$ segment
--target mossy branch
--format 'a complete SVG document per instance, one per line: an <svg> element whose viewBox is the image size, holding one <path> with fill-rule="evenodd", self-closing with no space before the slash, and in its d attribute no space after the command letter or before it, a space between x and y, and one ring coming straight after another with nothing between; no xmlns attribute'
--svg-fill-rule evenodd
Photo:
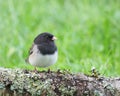
<svg viewBox="0 0 120 96"><path fill-rule="evenodd" d="M55 72L52 71L46 72L47 71L37 72L30 71L18 69L10 69L0 68L0 96L120 96L120 78L110 78L98 77L98 78L87 76L83 74L79 73L77 74L73 74L65 72L59 72L61 71ZM7 95L8 94L10 95Z"/></svg>

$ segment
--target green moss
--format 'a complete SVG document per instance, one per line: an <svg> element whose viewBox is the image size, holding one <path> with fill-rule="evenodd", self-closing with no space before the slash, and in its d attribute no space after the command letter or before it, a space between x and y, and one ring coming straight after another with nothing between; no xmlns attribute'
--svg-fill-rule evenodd
<svg viewBox="0 0 120 96"><path fill-rule="evenodd" d="M16 92L17 96L19 96L19 94L25 94L27 93L33 96L39 96L39 95L43 96L45 95L50 96L54 96L58 95L63 96L72 96L76 95L83 94L86 96L90 94L92 96L103 96L103 94L108 94L108 95L109 96L109 94L112 94L112 95L116 94L117 90L118 89L114 89L112 85L113 80L111 79L105 78L104 77L102 81L100 81L97 79L92 77L88 77L82 74L75 74L77 75L63 73L61 72L54 72L52 71L49 73L45 71L44 72L40 72L40 71L36 73L32 71L24 71L20 69L15 70L7 69L1 69L0 67L0 89L6 89L4 93L9 92L7 93L13 94L13 92Z"/></svg>
<svg viewBox="0 0 120 96"><path fill-rule="evenodd" d="M76 90L76 88L74 87L61 85L59 89L60 93L61 91L61 96L74 96L74 94Z"/></svg>
<svg viewBox="0 0 120 96"><path fill-rule="evenodd" d="M5 88L5 84L4 84L0 82L0 89L1 89Z"/></svg>

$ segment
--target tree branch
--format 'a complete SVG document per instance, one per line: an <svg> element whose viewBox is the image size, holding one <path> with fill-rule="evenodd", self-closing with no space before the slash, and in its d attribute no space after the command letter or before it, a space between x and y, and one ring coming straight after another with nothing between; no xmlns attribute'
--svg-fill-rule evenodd
<svg viewBox="0 0 120 96"><path fill-rule="evenodd" d="M67 72L59 72L61 71L56 72L50 71L48 72L44 71L36 72L24 70L18 69L10 69L0 68L0 96L7 96L8 93L9 95L10 96L40 96L63 96L120 96L120 78L111 78L99 77L97 78L88 76L80 73L76 74L72 74L66 71Z"/></svg>

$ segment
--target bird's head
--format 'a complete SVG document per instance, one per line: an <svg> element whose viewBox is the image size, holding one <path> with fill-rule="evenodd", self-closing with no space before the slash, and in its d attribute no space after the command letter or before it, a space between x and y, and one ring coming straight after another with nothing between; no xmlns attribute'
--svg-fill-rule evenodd
<svg viewBox="0 0 120 96"><path fill-rule="evenodd" d="M46 32L39 34L34 40L35 45L36 44L40 44L41 42L45 43L54 42L54 40L58 39L53 35L47 32Z"/></svg>

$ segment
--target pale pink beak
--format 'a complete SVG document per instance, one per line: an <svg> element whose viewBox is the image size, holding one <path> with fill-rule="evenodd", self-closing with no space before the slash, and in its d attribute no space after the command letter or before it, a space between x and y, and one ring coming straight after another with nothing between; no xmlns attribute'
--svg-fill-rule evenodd
<svg viewBox="0 0 120 96"><path fill-rule="evenodd" d="M53 41L57 39L54 35L52 39Z"/></svg>

